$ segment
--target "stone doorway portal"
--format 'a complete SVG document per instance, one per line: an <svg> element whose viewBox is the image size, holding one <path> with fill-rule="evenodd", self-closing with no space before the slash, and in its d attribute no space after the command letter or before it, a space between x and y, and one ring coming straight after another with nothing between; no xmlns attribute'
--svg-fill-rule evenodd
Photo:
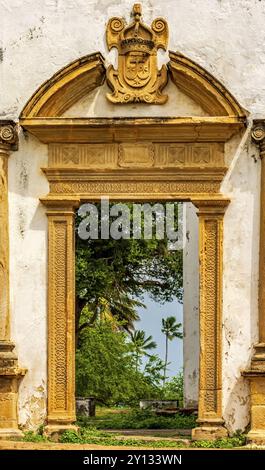
<svg viewBox="0 0 265 470"><path fill-rule="evenodd" d="M223 218L230 199L221 194L220 186L227 170L224 155L224 143L244 127L245 114L236 101L222 85L196 64L179 54L171 53L168 69L173 83L207 112L207 116L177 117L123 117L103 118L65 117L63 113L105 80L105 69L102 56L98 53L85 57L64 68L38 90L26 105L20 117L21 126L48 146L49 152L48 166L43 169L50 184L50 193L40 201L47 207L48 225L48 402L47 432L52 433L73 427L75 422L75 372L74 367L75 333L75 267L74 222L75 210L82 201L98 201L102 195L109 196L111 201L190 201L197 207L199 220L200 272L200 371L198 427L193 430L194 439L222 436L227 434L222 416L222 282Z"/></svg>

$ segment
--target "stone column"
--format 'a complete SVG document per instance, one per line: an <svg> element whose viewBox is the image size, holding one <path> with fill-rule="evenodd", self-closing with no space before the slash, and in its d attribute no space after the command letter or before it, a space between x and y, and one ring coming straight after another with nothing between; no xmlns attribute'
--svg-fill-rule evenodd
<svg viewBox="0 0 265 470"><path fill-rule="evenodd" d="M259 342L255 346L255 350L252 359L250 369L243 372L243 375L249 379L250 383L251 417L251 428L248 437L249 442L260 444L265 444L265 120L254 121L254 126L252 132L252 138L255 143L259 145L261 162L261 179L260 202L260 239L259 262Z"/></svg>
<svg viewBox="0 0 265 470"><path fill-rule="evenodd" d="M75 216L74 207L79 204L74 200L51 200L47 199L41 201L47 206L48 226L48 416L46 430L46 434L55 437L63 431L71 429L77 429L74 424L76 420L75 409L75 234L74 230L75 224Z"/></svg>
<svg viewBox="0 0 265 470"><path fill-rule="evenodd" d="M223 221L225 210L230 200L222 199L218 200L210 200L192 201L199 210L198 212L199 220L199 246L200 268L200 361L199 392L199 402L198 421L199 427L193 429L192 436L194 440L203 439L214 439L227 436L227 431L224 426L224 421L222 417L222 279L223 257Z"/></svg>
<svg viewBox="0 0 265 470"><path fill-rule="evenodd" d="M25 370L19 368L17 358L13 350L15 346L10 337L10 317L9 294L9 234L8 211L8 159L10 150L15 150L17 142L17 133L15 124L11 121L0 121L0 439L2 439L19 436L21 433L18 428L17 411L17 407L18 387L21 376L25 375Z"/></svg>

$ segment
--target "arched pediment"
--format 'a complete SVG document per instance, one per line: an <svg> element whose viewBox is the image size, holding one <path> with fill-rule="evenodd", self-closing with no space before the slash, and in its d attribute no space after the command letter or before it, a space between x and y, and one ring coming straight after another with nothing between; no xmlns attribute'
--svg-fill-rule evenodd
<svg viewBox="0 0 265 470"><path fill-rule="evenodd" d="M22 111L20 117L21 120L26 119L52 117L60 117L73 106L95 89L104 83L106 75L106 70L103 56L98 52L83 57L71 63L59 71L42 85L38 89L29 100ZM177 52L169 52L170 60L168 64L169 75L172 81L182 93L189 97L198 105L210 116L214 117L223 116L244 118L246 114L236 100L224 86L207 71L191 60ZM160 115L163 116L163 105L158 105L161 111ZM148 105L146 105L146 114L148 114Z"/></svg>
<svg viewBox="0 0 265 470"><path fill-rule="evenodd" d="M169 51L170 61L168 65L171 78L175 85L182 91L196 102L211 116L231 116L244 117L246 114L239 104L229 91L215 78L203 68L195 62L178 52Z"/></svg>
<svg viewBox="0 0 265 470"><path fill-rule="evenodd" d="M98 52L83 57L69 64L56 73L52 78L48 80L42 85L39 88L28 101L21 113L20 118L49 117L59 117L72 106L97 87L103 84L106 74L106 70L104 64L104 57Z"/></svg>

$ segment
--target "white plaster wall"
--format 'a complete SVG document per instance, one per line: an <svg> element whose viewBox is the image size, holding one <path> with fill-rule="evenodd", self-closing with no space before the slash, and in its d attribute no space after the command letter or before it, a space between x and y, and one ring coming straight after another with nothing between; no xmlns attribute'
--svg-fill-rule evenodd
<svg viewBox="0 0 265 470"><path fill-rule="evenodd" d="M46 303L47 235L47 222L44 208L40 203L38 198L47 194L49 185L40 168L47 166L47 147L39 143L34 137L21 135L20 140L19 151L13 153L9 160L9 202L10 224L10 254L11 300L12 329L11 333L12 339L15 343L19 359L19 366L27 367L28 371L20 386L19 401L19 421L22 427L35 428L39 426L46 414L46 392L47 336L46 327L47 319L46 314L47 308Z"/></svg>
<svg viewBox="0 0 265 470"><path fill-rule="evenodd" d="M230 167L222 186L222 191L231 197L231 203L228 208L225 216L224 231L224 263L223 338L223 413L230 432L245 428L249 421L249 393L248 382L241 376L241 372L250 365L253 344L258 343L258 263L259 241L259 218L260 162L257 149L250 141L250 126L243 134L241 139L236 137L226 144L226 153Z"/></svg>
<svg viewBox="0 0 265 470"><path fill-rule="evenodd" d="M168 96L168 100L163 106L151 105L146 108L146 104L129 104L125 106L121 104L113 104L106 100L106 93L110 93L110 90L106 83L94 90L93 91L64 113L64 117L110 117L117 116L121 117L126 116L145 116L161 117L161 113L163 117L184 116L207 116L207 113L196 103L190 98L177 89L171 80L167 84L162 93Z"/></svg>
<svg viewBox="0 0 265 470"><path fill-rule="evenodd" d="M1 29L0 36L3 59L1 73L1 117L17 118L19 112L34 90L60 68L78 57L100 50L109 61L114 54L109 54L106 48L104 35L106 23L110 16L116 15L128 18L128 14L135 0L12 0L0 0ZM170 31L169 49L180 51L206 68L224 83L246 109L257 115L263 116L265 111L264 95L265 91L264 73L265 65L264 45L265 41L265 31L264 27L265 13L264 0L144 0L144 19L148 24L157 16L163 16L169 21ZM165 61L165 53L161 52L162 60Z"/></svg>
<svg viewBox="0 0 265 470"><path fill-rule="evenodd" d="M127 17L134 1L128 0L12 0L0 0L0 16L1 20L0 37L0 118L18 119L19 114L26 101L39 86L59 69L76 58L100 50L109 62L115 56L107 52L104 38L105 26L110 16L121 15ZM29 423L30 401L45 393L46 372L44 364L46 349L46 221L44 210L39 206L38 198L47 192L47 184L40 170L40 165L45 165L46 149L31 138L26 142L21 136L20 150L10 157L10 220L12 333L17 345L20 363L29 368L29 373L22 383L20 398L20 421L24 424ZM227 146L227 159L232 162L232 169L223 186L223 192L231 194L232 201L225 218L224 315L224 415L231 430L245 427L248 419L247 386L240 376L240 371L250 360L251 346L257 335L258 229L259 164L252 156L257 151L251 146L240 146L240 137ZM206 68L224 83L250 113L250 118L265 117L265 1L255 0L145 0L144 4L144 19L148 23L158 16L163 16L169 21L170 33L170 49L180 51ZM166 54L160 53L160 62L166 62ZM151 108L146 107L146 114L151 115ZM21 182L26 179L27 185L26 189ZM33 421L41 421L41 415Z"/></svg>
<svg viewBox="0 0 265 470"><path fill-rule="evenodd" d="M184 287L183 300L183 359L184 367L183 371L184 379L184 406L188 408L196 408L198 404L199 363L199 271L199 228L197 212L195 206L190 203L186 203L186 237L183 255L183 283Z"/></svg>

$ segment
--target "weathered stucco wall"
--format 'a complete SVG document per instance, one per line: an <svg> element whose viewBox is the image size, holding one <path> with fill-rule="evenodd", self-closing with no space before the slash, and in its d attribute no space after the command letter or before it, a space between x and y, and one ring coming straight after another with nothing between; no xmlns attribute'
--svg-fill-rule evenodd
<svg viewBox="0 0 265 470"><path fill-rule="evenodd" d="M48 191L48 183L40 168L47 166L47 148L32 137L20 135L20 144L19 151L12 154L9 161L9 201L10 223L10 262L12 329L12 338L15 343L20 363L28 369L27 373L20 386L19 400L20 424L26 427L35 428L39 425L46 414L46 393L47 335L46 330L47 316L46 296L47 245L47 220L44 207L39 203L40 194L45 195Z"/></svg>
<svg viewBox="0 0 265 470"><path fill-rule="evenodd" d="M230 195L231 201L226 213L224 224L224 273L223 328L223 387L224 391L223 406L224 417L230 431L244 429L249 421L248 408L249 410L248 382L241 377L241 371L249 366L252 350L252 345L258 341L258 263L259 241L259 201L260 179L260 162L257 150L250 142L250 128L242 136L233 138L226 146L226 154L230 168L222 186L223 193Z"/></svg>
<svg viewBox="0 0 265 470"><path fill-rule="evenodd" d="M1 0L1 16L3 24L1 28L2 52L2 82L5 91L1 97L2 107L0 113L2 117L16 118L21 109L34 90L60 68L69 62L79 57L95 51L101 51L109 62L115 52L109 54L106 49L104 34L106 21L113 15L123 16L127 18L134 1L130 0L22 0ZM265 33L264 27L265 11L264 1L255 0L194 0L190 2L183 0L145 0L144 5L144 18L147 23L151 21L157 16L163 16L169 21L170 31L169 49L180 51L206 68L224 83L246 109L263 117L265 109L264 97L265 89L264 77L265 59L264 51ZM161 51L162 61L166 54Z"/></svg>
<svg viewBox="0 0 265 470"><path fill-rule="evenodd" d="M48 187L40 168L46 164L46 148L30 137L21 137L20 148L10 157L10 228L12 335L17 347L20 364L28 368L29 372L22 382L19 407L21 424L31 426L41 423L43 414L42 406L46 390L46 216L37 199L47 193ZM134 1L126 0L2 0L0 4L1 30L0 36L1 98L0 118L17 120L22 107L38 86L64 65L81 56L100 50L109 62L116 54L107 52L104 37L106 21L113 15L124 15L126 19ZM250 360L252 342L257 339L257 298L259 207L259 165L255 148L249 144L249 136L243 135L242 140L238 137L227 145L227 158L231 164L231 170L223 185L223 191L231 195L232 202L225 217L224 290L224 362L223 383L226 390L224 398L224 414L230 430L244 427L248 420L248 387L239 374ZM168 20L170 29L170 49L180 51L207 69L221 81L250 113L250 119L265 116L265 28L265 2L257 0L173 0L145 0L144 5L144 20L148 23L158 16L163 16ZM140 114L152 115L152 108L141 108ZM184 100L182 110L192 105ZM166 54L160 53L161 61L167 61ZM128 114L139 113L136 109L127 110ZM34 410L34 417L30 416L30 410ZM99 106L104 106L102 99Z"/></svg>

